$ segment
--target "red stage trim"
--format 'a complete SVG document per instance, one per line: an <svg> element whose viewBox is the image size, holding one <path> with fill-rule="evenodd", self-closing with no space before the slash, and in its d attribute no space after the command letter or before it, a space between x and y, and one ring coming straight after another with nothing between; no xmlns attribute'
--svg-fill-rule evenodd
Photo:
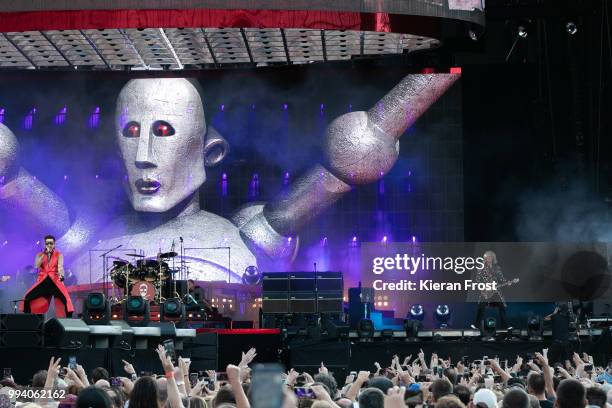
<svg viewBox="0 0 612 408"><path fill-rule="evenodd" d="M196 329L196 333L218 333L216 334L242 335L249 334L247 335L260 334L280 334L280 329L227 329L205 328L200 328Z"/></svg>
<svg viewBox="0 0 612 408"><path fill-rule="evenodd" d="M108 29L117 28L161 28L210 27L293 28L368 31L406 33L411 33L435 37L433 30L437 30L439 20L435 18L384 13L371 13L301 10L232 10L210 9L166 10L129 10L88 10L16 12L0 13L0 32L7 32L62 30Z"/></svg>

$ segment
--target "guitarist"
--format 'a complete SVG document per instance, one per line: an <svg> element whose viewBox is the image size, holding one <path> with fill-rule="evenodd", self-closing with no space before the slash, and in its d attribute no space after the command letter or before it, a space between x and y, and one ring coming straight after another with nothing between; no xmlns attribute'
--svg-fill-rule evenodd
<svg viewBox="0 0 612 408"><path fill-rule="evenodd" d="M483 320L484 311L487 306L499 308L500 319L502 328L507 328L506 307L505 299L499 290L493 291L481 291L479 296L478 307L475 324L470 326L474 329L481 328L481 324ZM487 250L483 256L485 264L483 269L476 270L475 274L474 281L481 283L496 282L498 286L509 283L505 278L497 261L496 255L493 251Z"/></svg>

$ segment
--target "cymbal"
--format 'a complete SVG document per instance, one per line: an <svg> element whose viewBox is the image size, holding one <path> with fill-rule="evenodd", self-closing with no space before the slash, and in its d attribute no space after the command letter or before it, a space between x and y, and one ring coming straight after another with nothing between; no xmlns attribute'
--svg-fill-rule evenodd
<svg viewBox="0 0 612 408"><path fill-rule="evenodd" d="M124 254L127 256L133 257L137 257L144 258L144 255L138 254Z"/></svg>
<svg viewBox="0 0 612 408"><path fill-rule="evenodd" d="M129 264L129 262L124 260L118 259L120 260L117 260L113 261L113 265L115 265L117 267L125 266L125 265Z"/></svg>
<svg viewBox="0 0 612 408"><path fill-rule="evenodd" d="M179 254L177 252L171 251L172 252L168 252L159 254L159 257L162 258L170 258L175 257Z"/></svg>

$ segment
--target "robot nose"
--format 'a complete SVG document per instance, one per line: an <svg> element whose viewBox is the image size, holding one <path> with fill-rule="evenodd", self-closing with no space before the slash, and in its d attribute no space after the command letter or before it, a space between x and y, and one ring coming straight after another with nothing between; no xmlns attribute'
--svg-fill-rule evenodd
<svg viewBox="0 0 612 408"><path fill-rule="evenodd" d="M145 169L150 168L157 167L153 160L152 143L152 138L150 134L141 135L138 145L138 149L136 155L135 166L140 169Z"/></svg>

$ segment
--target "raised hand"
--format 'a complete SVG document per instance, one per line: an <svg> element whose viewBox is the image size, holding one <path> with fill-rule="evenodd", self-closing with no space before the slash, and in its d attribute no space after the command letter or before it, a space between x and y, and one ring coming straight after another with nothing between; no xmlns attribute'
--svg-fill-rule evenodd
<svg viewBox="0 0 612 408"><path fill-rule="evenodd" d="M403 364L404 366L408 366L410 362L411 358L412 360L412 355L408 355L408 356L404 358Z"/></svg>
<svg viewBox="0 0 612 408"><path fill-rule="evenodd" d="M405 395L405 387L401 387L395 386L396 387L388 388L387 395L384 400L384 408L405 408L405 401L404 403Z"/></svg>
<svg viewBox="0 0 612 408"><path fill-rule="evenodd" d="M357 381L361 382L361 383L365 382L369 379L370 373L369 371L359 371L357 377Z"/></svg>
<svg viewBox="0 0 612 408"><path fill-rule="evenodd" d="M169 372L174 373L174 366L163 345L158 345L158 347L156 350L165 373Z"/></svg>
<svg viewBox="0 0 612 408"><path fill-rule="evenodd" d="M228 378L228 382L231 384L240 384L240 367L231 364L226 367L226 371Z"/></svg>
<svg viewBox="0 0 612 408"><path fill-rule="evenodd" d="M296 370L292 368L287 374L286 383L290 385L294 385L299 374Z"/></svg>
<svg viewBox="0 0 612 408"><path fill-rule="evenodd" d="M319 373L322 374L329 374L328 369L325 367L323 362L321 362L321 367L319 367Z"/></svg>
<svg viewBox="0 0 612 408"><path fill-rule="evenodd" d="M125 360L121 360L124 365L123 368L126 373L131 375L136 373L134 368L132 364Z"/></svg>
<svg viewBox="0 0 612 408"><path fill-rule="evenodd" d="M242 358L238 366L241 367L248 366L253 360L256 356L257 355L256 350L255 348L252 348L247 351L247 353L242 352Z"/></svg>

